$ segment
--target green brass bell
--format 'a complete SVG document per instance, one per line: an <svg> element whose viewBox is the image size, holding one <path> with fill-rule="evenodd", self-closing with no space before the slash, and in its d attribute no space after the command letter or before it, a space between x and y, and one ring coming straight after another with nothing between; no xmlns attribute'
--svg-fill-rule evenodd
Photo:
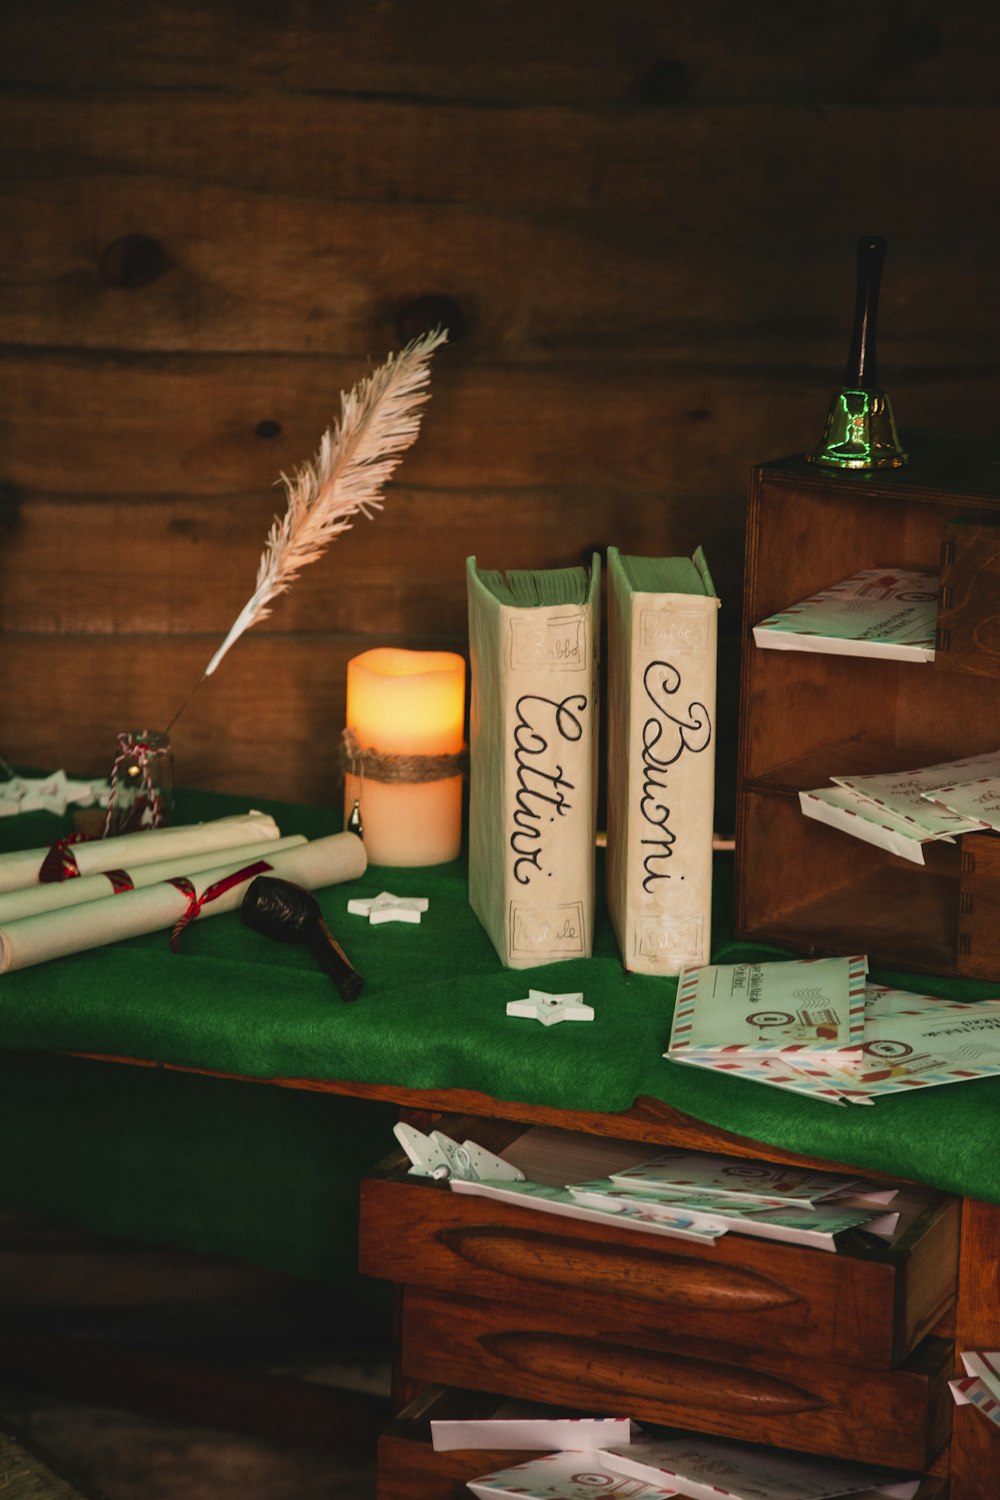
<svg viewBox="0 0 1000 1500"><path fill-rule="evenodd" d="M818 450L807 455L808 462L849 470L869 470L906 465L909 457L900 444L889 396L876 385L875 331L880 278L886 250L886 240L867 236L859 241L857 249L857 293L851 347L846 368L844 386L832 399L821 444Z"/></svg>

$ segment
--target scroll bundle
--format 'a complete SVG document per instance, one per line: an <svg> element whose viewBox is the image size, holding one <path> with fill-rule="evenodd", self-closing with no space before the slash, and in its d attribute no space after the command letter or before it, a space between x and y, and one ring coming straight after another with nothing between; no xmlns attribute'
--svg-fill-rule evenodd
<svg viewBox="0 0 1000 1500"><path fill-rule="evenodd" d="M196 917L232 910L240 906L248 883L265 870L311 890L360 877L368 862L362 841L349 832L309 841L301 836L283 837L271 817L254 812L195 825L157 829L73 846L75 872L53 883L39 884L42 867L52 857L49 848L0 854L0 974L157 930L180 930Z"/></svg>

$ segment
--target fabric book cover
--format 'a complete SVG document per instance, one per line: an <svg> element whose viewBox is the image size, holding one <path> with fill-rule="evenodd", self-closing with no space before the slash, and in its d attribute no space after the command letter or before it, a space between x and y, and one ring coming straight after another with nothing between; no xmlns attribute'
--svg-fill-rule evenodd
<svg viewBox="0 0 1000 1500"><path fill-rule="evenodd" d="M712 876L718 611L720 604L701 548L690 558L627 557L611 546L608 550L608 671L607 900L612 924L627 971L668 976L709 958Z"/></svg>
<svg viewBox="0 0 1000 1500"><path fill-rule="evenodd" d="M863 570L842 581L761 621L753 630L754 643L761 648L876 657L899 660L932 661L935 655L938 576L923 571L884 568Z"/></svg>
<svg viewBox="0 0 1000 1500"><path fill-rule="evenodd" d="M597 781L600 558L595 553L591 567L502 573L478 569L475 558L467 559L471 685L470 742L469 901L506 967L517 969L591 955L593 940Z"/></svg>

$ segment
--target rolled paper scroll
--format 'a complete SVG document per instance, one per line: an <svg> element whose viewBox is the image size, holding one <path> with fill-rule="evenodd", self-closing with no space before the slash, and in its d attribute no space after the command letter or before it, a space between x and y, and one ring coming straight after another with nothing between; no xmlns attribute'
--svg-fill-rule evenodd
<svg viewBox="0 0 1000 1500"><path fill-rule="evenodd" d="M133 889L146 887L177 876L190 875L219 866L221 858L234 863L250 863L308 842L302 834L272 840L260 840L223 851L212 849L132 867L126 870L113 870L47 884L37 884L0 894L0 923L98 900L114 894L123 894Z"/></svg>
<svg viewBox="0 0 1000 1500"><path fill-rule="evenodd" d="M202 823L146 830L123 836L72 843L64 851L80 876L176 858L201 851L222 850L251 843L277 840L281 835L277 825L269 815L251 809L247 814L234 815ZM42 867L52 854L52 847L0 853L0 893L38 884Z"/></svg>
<svg viewBox="0 0 1000 1500"><path fill-rule="evenodd" d="M367 859L363 844L353 833L340 833L244 863L233 862L85 904L22 918L0 925L0 974L158 930L173 929L195 915L203 917L237 909L242 902L248 881L267 871L312 890L357 878L366 870ZM146 835L127 836L126 843Z"/></svg>

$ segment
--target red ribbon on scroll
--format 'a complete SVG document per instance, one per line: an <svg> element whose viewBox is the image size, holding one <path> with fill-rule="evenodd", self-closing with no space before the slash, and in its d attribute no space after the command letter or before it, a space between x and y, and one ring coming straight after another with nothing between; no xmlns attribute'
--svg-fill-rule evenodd
<svg viewBox="0 0 1000 1500"><path fill-rule="evenodd" d="M91 835L75 833L62 838L52 845L45 856L39 870L38 879L39 883L56 883L67 879L79 877L80 873L75 857L69 847L82 842L94 841Z"/></svg>
<svg viewBox="0 0 1000 1500"><path fill-rule="evenodd" d="M201 896L197 896L193 882L186 876L172 878L168 882L189 898L188 910L179 918L172 931L170 939L170 948L176 953L179 949L179 942L182 932L199 914L203 906L238 885L247 881L257 875L272 870L273 866L265 860L260 860L229 874L205 889Z"/></svg>

